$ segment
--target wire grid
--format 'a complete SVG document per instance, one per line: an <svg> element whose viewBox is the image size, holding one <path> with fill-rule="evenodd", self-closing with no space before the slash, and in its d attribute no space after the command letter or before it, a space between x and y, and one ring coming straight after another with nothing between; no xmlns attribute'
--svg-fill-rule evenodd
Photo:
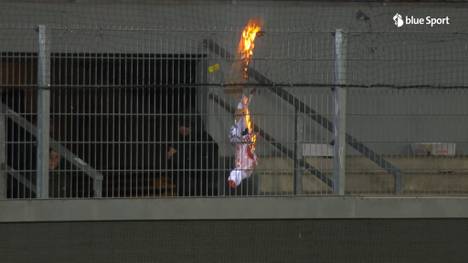
<svg viewBox="0 0 468 263"><path fill-rule="evenodd" d="M68 155L59 155L52 147L50 153L50 197L65 198L95 197L93 174L76 164L88 166L103 177L101 197L231 196L258 195L332 195L333 174L333 132L334 32L271 32L258 39L248 82L241 78L236 50L240 30L205 32L173 32L161 30L111 30L83 28L52 28L49 34L51 42L51 140L67 149ZM348 144L346 191L351 194L395 194L395 177L384 162L371 161L376 154L400 170L403 182L402 193L433 194L464 194L468 189L465 185L464 154L466 143L463 121L467 114L464 86L465 82L466 56L462 46L464 35L442 34L357 33L349 32L348 36L347 83L348 95L347 134L362 144ZM23 29L24 34L18 34L18 29L2 35L7 43L17 43L2 53L2 101L6 108L6 157L7 198L33 198L35 177L35 138L36 102L37 40L33 29ZM257 149L259 163L253 175L234 190L227 188L226 179L233 167L233 148L226 135L233 122L233 111L241 93L247 94L254 89L251 108L256 132L260 134ZM427 142L456 143L456 156L421 156L411 148L413 144Z"/></svg>
<svg viewBox="0 0 468 263"><path fill-rule="evenodd" d="M32 150L36 144L36 139L32 131L23 128L22 124L28 123L33 124L36 119L37 95L37 38L33 31L29 29L19 30L11 30L2 30L1 42L4 42L21 39L22 45L27 48L30 52L24 52L13 49L9 52L2 51L0 55L1 65L0 81L2 98L0 119L1 123L0 141L2 150L1 157L0 192L2 197L13 197L30 198L35 197L36 174L35 165L35 160L36 156ZM20 122L12 121L19 118Z"/></svg>

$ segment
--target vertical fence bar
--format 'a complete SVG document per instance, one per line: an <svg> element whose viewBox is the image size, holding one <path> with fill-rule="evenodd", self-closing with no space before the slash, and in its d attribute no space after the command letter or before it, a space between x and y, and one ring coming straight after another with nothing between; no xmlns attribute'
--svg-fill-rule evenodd
<svg viewBox="0 0 468 263"><path fill-rule="evenodd" d="M38 107L37 111L38 117L37 154L36 158L37 176L36 180L37 184L37 193L39 198L48 198L49 189L49 140L50 118L50 49L49 51L50 43L47 37L46 26L44 25L39 25L38 28L39 48L38 65Z"/></svg>
<svg viewBox="0 0 468 263"><path fill-rule="evenodd" d="M6 146L5 148L6 137L5 112L1 111L3 112L0 112L0 199L5 199L7 196L7 187L6 158Z"/></svg>
<svg viewBox="0 0 468 263"><path fill-rule="evenodd" d="M334 87L334 134L334 182L333 189L335 194L344 195L345 191L345 178L346 138L346 98L347 92L345 88L341 86ZM335 33L335 83L338 85L343 85L346 81L346 43L345 34L342 29L337 29Z"/></svg>

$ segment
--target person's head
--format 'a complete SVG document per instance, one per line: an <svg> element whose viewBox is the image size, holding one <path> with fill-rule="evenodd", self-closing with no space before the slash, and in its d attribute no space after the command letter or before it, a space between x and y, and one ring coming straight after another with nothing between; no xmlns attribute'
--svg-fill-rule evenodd
<svg viewBox="0 0 468 263"><path fill-rule="evenodd" d="M60 157L59 153L54 150L51 149L49 153L49 170L54 170L58 168L60 161Z"/></svg>
<svg viewBox="0 0 468 263"><path fill-rule="evenodd" d="M182 124L184 125L180 125L178 131L179 129L179 134L185 137L189 135L191 131L191 129L188 125Z"/></svg>

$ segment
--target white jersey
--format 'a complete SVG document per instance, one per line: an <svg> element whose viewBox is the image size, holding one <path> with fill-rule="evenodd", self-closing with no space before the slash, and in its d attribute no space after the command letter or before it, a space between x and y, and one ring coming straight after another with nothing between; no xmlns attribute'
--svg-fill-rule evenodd
<svg viewBox="0 0 468 263"><path fill-rule="evenodd" d="M238 121L231 127L229 136L230 142L234 145L235 149L235 169L231 171L230 175L228 179L235 182L238 187L242 180L250 176L257 163L257 158L255 153L253 150L253 140L252 142L253 133L251 132L249 133L247 129L245 117L243 117Z"/></svg>

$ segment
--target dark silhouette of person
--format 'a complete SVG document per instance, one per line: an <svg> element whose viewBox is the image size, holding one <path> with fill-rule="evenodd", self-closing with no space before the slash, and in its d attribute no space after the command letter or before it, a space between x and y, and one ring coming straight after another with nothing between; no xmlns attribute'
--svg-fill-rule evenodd
<svg viewBox="0 0 468 263"><path fill-rule="evenodd" d="M194 117L191 119L182 117L175 120L173 127L173 132L166 149L166 156L168 163L168 170L171 175L171 179L177 185L177 194L180 196L196 196L217 195L218 167L218 147L212 138L206 131L199 117Z"/></svg>

